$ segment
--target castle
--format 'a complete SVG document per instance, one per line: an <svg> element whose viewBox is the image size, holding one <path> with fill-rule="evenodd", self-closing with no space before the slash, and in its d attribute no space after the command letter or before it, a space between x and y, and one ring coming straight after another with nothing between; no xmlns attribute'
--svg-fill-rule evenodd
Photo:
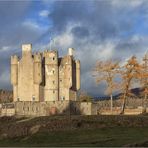
<svg viewBox="0 0 148 148"><path fill-rule="evenodd" d="M77 99L77 92L80 88L80 62L79 60L75 60L73 54L73 49L71 48L70 47L67 55L63 57L59 57L58 52L57 50L45 50L45 51L41 53L39 52L32 54L32 45L30 44L26 44L22 45L22 57L20 60L17 55L11 56L11 83L13 86L13 100L14 102L21 101L36 101L40 102L49 101L60 101L64 100L69 101L69 100L76 101Z"/></svg>
<svg viewBox="0 0 148 148"><path fill-rule="evenodd" d="M17 55L11 56L11 83L13 87L13 102L9 103L1 104L0 109L0 116L10 116L14 115L23 116L48 116L58 114L66 115L75 114L84 114L88 115L95 114L97 110L95 105L90 102L81 102L77 100L77 93L80 88L80 61L75 59L73 55L73 49L71 48L68 49L68 54L63 57L59 57L57 50L45 50L43 53L39 52L32 54L32 44L26 44L22 46L22 58L20 59Z"/></svg>

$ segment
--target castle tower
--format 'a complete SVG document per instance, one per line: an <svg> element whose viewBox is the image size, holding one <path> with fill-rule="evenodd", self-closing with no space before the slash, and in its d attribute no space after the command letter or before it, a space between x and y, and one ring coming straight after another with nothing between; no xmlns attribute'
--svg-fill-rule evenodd
<svg viewBox="0 0 148 148"><path fill-rule="evenodd" d="M30 44L25 44L23 45L22 46L22 58L19 62L18 67L18 72L19 70L18 75L18 99L16 100L21 101L33 101L34 92L34 88L33 83L34 85L33 74L33 66L34 62L33 64L32 49L32 45Z"/></svg>
<svg viewBox="0 0 148 148"><path fill-rule="evenodd" d="M74 61L76 62L76 90L79 90L80 88L80 61L78 60Z"/></svg>
<svg viewBox="0 0 148 148"><path fill-rule="evenodd" d="M34 95L32 99L35 101L39 101L43 100L43 94L40 92L43 91L40 85L41 84L43 79L42 72L42 55L40 53L36 53L35 55L34 53L34 57L33 72L34 87Z"/></svg>
<svg viewBox="0 0 148 148"><path fill-rule="evenodd" d="M40 83L41 85L42 79L42 57L40 53L36 53L34 56L34 83L39 85Z"/></svg>
<svg viewBox="0 0 148 148"><path fill-rule="evenodd" d="M19 60L17 56L15 55L16 56L11 56L11 83L13 86L13 101L16 101L17 99L17 90L18 86L17 88L18 82L18 60Z"/></svg>
<svg viewBox="0 0 148 148"><path fill-rule="evenodd" d="M72 101L76 100L77 95L76 94L76 65L75 60L73 54L74 49L73 48L69 48L68 51L68 55L64 56L60 61L59 70L59 96L60 100L74 100Z"/></svg>
<svg viewBox="0 0 148 148"><path fill-rule="evenodd" d="M52 50L54 51L46 51L44 52L45 64L45 80L44 95L44 101L57 101L59 98L59 92L58 90L59 86L58 81L59 77L58 72L58 54L56 50Z"/></svg>

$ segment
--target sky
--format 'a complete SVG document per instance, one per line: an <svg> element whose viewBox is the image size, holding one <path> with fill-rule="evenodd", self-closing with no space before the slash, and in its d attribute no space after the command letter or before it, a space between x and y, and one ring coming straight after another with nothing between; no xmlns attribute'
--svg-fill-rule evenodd
<svg viewBox="0 0 148 148"><path fill-rule="evenodd" d="M148 48L148 0L77 0L73 1L67 0L63 1L61 0L57 1L51 0L43 0L41 1L0 1L0 89L12 89L10 82L10 56L16 54L21 56L21 44L31 43L33 47L33 52L37 51L41 51L52 48L58 50L61 56L67 54L68 47L73 47L75 50L75 58L81 60L81 90L83 90L94 96L100 96L104 94L105 84L96 85L94 78L92 76L92 70L97 60L105 60L110 59L124 61L133 55L137 56L139 58L143 57Z"/></svg>

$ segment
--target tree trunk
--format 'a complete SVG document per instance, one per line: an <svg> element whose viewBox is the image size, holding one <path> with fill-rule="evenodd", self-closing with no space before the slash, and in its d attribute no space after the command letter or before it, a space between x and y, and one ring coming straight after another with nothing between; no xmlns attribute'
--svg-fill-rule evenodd
<svg viewBox="0 0 148 148"><path fill-rule="evenodd" d="M125 93L123 98L123 102L121 110L121 114L124 114L125 107L126 97L126 93Z"/></svg>
<svg viewBox="0 0 148 148"><path fill-rule="evenodd" d="M143 112L147 111L146 110L146 105L147 97L147 93L145 93L143 105Z"/></svg>
<svg viewBox="0 0 148 148"><path fill-rule="evenodd" d="M113 112L113 98L111 93L110 97L111 101L111 115Z"/></svg>

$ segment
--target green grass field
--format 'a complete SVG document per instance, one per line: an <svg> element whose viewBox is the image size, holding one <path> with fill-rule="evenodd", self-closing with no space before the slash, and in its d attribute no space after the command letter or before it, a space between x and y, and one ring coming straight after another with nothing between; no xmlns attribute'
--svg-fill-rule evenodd
<svg viewBox="0 0 148 148"><path fill-rule="evenodd" d="M80 118L83 118L82 122L85 126L82 127L82 125L78 127L74 128L74 126L68 129L61 130L57 130L49 131L45 129L40 130L34 134L30 134L22 136L16 136L12 137L4 138L0 140L0 146L10 146L8 147L19 146L17 147L25 146L29 147L34 146L38 147L51 146L65 147L68 146L68 147L73 146L85 146L83 147L90 146L97 146L104 147L111 146L109 147L116 146L126 146L130 144L136 144L134 143L141 144L136 146L148 146L148 124L147 126L143 125L139 125L137 124L143 123L144 120L146 125L147 124L148 118L148 116L127 117L109 116L103 117L99 117L95 118L95 120L93 123L93 117L79 117L78 120L79 124L80 122ZM121 123L121 118L123 119L123 123L127 123L130 119L132 121L129 122L135 122L135 126L127 126L129 124L125 124L126 126L122 125L122 126L118 124L114 126L112 124L117 121L120 120ZM36 121L37 125L38 123L38 119L31 119L30 121L26 120L27 125L24 126L28 126ZM96 125L101 124L106 125L102 127L96 127ZM89 125L95 124L91 128L87 128L88 124ZM47 122L51 121L52 118L47 119L46 117L46 123ZM9 128L10 128L12 123L7 122ZM43 117L43 119L44 120L40 121L40 125L43 121L45 122ZM57 117L56 122L59 120ZM72 121L77 119L76 118L72 120ZM22 122L18 122L21 123L22 126ZM53 124L55 124L54 121ZM87 125L84 124L87 123Z"/></svg>
<svg viewBox="0 0 148 148"><path fill-rule="evenodd" d="M148 140L148 128L127 128L115 127L113 128L91 129L87 130L86 129L80 130L62 131L44 132L40 132L28 137L21 137L17 138L7 139L0 140L0 146L102 146L100 147L107 146L124 146L124 145L142 142Z"/></svg>

